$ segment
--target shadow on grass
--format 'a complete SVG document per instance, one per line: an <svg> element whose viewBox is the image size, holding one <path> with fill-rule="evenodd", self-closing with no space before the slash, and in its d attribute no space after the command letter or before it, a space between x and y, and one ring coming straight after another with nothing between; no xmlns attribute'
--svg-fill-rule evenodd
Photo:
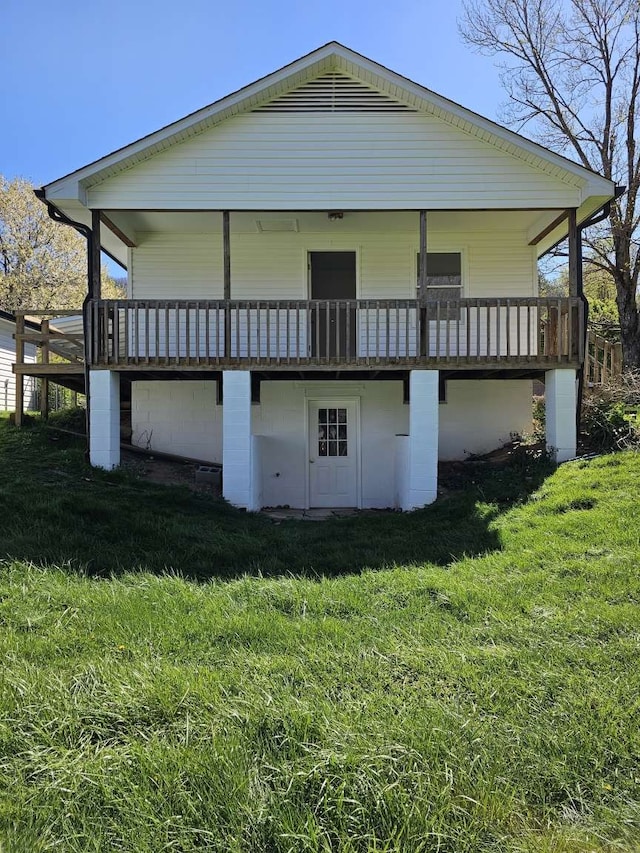
<svg viewBox="0 0 640 853"><path fill-rule="evenodd" d="M96 575L113 575L129 571L174 572L193 579L230 578L248 574L267 576L290 575L329 576L399 565L431 563L443 566L464 555L476 555L500 548L499 538L489 525L499 512L533 492L550 472L549 466L528 463L494 470L468 464L456 471L454 489L430 508L408 514L377 512L321 522L284 521L277 524L264 516L244 513L206 495L194 494L184 487L160 486L143 482L122 471L107 473L88 468L84 460L84 442L71 436L50 433L40 425L18 431L2 419L0 433L0 559L15 559L41 565L67 565L70 570Z"/></svg>

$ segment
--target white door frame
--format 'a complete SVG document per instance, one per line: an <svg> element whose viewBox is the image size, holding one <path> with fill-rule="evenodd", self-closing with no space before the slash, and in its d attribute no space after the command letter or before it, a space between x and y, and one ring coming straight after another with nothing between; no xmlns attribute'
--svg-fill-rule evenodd
<svg viewBox="0 0 640 853"><path fill-rule="evenodd" d="M362 508L362 489L361 474L362 470L361 459L361 429L360 396L343 396L337 395L329 396L325 394L319 393L305 395L305 414L304 418L305 424L305 507L310 509L310 457L311 453L310 440L310 423L309 412L311 404L329 407L337 407L347 404L353 404L355 408L355 456L356 478L356 508Z"/></svg>

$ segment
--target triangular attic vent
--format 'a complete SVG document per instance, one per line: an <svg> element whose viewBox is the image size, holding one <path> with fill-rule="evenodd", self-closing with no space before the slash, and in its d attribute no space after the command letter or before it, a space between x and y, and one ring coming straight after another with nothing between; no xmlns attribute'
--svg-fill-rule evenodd
<svg viewBox="0 0 640 853"><path fill-rule="evenodd" d="M415 111L410 107L355 79L337 72L331 72L310 81L256 108L254 112L395 112Z"/></svg>

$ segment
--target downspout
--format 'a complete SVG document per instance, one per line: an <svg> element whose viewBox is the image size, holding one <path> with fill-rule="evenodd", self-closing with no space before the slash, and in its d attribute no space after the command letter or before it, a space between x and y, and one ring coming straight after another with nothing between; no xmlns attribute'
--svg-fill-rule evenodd
<svg viewBox="0 0 640 853"><path fill-rule="evenodd" d="M84 374L86 405L85 411L86 423L86 435L87 445L86 456L89 457L90 443L90 393L89 382L91 349L88 331L88 321L89 303L94 297L94 286L92 266L93 242L93 231L89 226L71 219L46 198L45 189L34 189L35 196L46 205L49 217L56 222L72 227L85 237L87 244L87 294L83 302L84 358Z"/></svg>

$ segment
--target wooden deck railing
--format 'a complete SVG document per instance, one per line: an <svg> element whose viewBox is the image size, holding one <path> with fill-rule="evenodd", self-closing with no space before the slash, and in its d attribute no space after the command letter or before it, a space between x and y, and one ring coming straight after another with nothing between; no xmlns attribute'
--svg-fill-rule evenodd
<svg viewBox="0 0 640 853"><path fill-rule="evenodd" d="M598 385L622 374L622 343L611 341L601 335L594 329L589 329L587 340L586 363L586 378L588 383Z"/></svg>
<svg viewBox="0 0 640 853"><path fill-rule="evenodd" d="M584 360L584 311L580 299L572 298L480 298L421 302L415 299L270 301L136 300L95 300L89 305L87 317L92 367L111 366L121 369L204 369L213 367L352 368L374 366L380 369L428 365L469 366L579 364Z"/></svg>

